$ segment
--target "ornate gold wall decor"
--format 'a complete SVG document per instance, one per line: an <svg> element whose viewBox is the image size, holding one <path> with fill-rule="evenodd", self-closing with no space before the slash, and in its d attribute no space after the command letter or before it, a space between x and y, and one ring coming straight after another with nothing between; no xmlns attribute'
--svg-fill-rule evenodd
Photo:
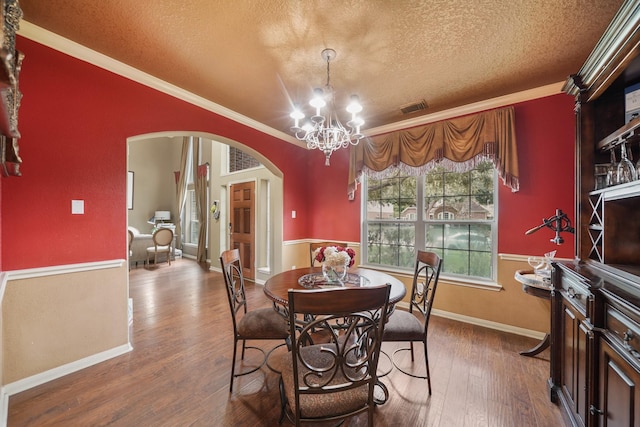
<svg viewBox="0 0 640 427"><path fill-rule="evenodd" d="M20 135L18 128L18 112L22 96L19 87L19 75L24 55L15 49L16 39L16 33L19 27L19 22L23 15L17 0L3 0L2 17L3 30L2 47L0 51L0 97L1 101L0 116L0 132L3 136L0 140L0 148L1 152L0 159L2 173L6 176L14 175L21 176L19 168L22 161L18 153L19 149L18 142Z"/></svg>

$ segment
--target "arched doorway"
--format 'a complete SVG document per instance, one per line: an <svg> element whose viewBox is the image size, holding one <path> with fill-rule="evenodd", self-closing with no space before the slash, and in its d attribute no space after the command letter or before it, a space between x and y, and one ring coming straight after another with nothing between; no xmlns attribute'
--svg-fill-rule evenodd
<svg viewBox="0 0 640 427"><path fill-rule="evenodd" d="M144 227L151 213L169 204L173 211L177 210L175 206L175 185L173 179L173 172L179 169L180 151L184 137L202 138L199 163L209 163L209 207L215 200L218 204L219 215L209 214L207 222L208 236L207 240L208 258L212 269L219 270L217 259L221 251L229 248L229 189L233 184L250 181L255 182L255 193L256 211L254 227L256 233L255 250L255 281L262 282L282 266L282 251L283 221L283 174L271 161L258 152L236 141L213 134L204 132L170 131L131 136L127 140L128 170L132 172L135 180L133 188L134 194L133 209L128 210L128 221L130 225ZM230 146L246 154L259 161L259 166L246 169L229 171L229 156Z"/></svg>

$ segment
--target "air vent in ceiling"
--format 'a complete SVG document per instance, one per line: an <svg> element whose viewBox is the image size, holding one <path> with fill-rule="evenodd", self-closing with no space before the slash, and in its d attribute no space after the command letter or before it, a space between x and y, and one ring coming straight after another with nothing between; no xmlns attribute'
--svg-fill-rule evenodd
<svg viewBox="0 0 640 427"><path fill-rule="evenodd" d="M428 109L428 106L425 100L422 100L417 102L406 105L400 108L401 112L404 114L409 114Z"/></svg>

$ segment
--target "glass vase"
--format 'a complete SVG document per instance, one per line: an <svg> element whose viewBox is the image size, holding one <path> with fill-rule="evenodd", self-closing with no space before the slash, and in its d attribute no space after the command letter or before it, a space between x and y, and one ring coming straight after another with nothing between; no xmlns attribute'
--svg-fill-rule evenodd
<svg viewBox="0 0 640 427"><path fill-rule="evenodd" d="M324 262L322 265L322 273L324 278L327 283L338 284L343 284L348 270L348 262L341 264L331 264Z"/></svg>

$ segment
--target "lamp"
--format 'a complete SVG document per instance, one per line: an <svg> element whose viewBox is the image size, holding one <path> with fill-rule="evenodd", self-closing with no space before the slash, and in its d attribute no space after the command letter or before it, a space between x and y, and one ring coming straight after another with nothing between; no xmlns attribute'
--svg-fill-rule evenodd
<svg viewBox="0 0 640 427"><path fill-rule="evenodd" d="M167 220L166 221L170 220L170 211L155 211L155 220L158 221L158 220L163 221Z"/></svg>
<svg viewBox="0 0 640 427"><path fill-rule="evenodd" d="M309 103L315 110L315 114L300 128L300 121L306 116L296 105L290 116L294 121L294 125L291 129L297 139L306 142L309 149L319 149L326 155L325 165L330 166L330 155L340 148L346 148L350 145L355 145L365 136L360 133L360 128L365 122L356 114L362 111L358 96L351 95L351 100L346 109L351 115L351 120L347 123L348 129L341 123L335 111L335 103L334 90L330 83L330 61L336 57L336 51L332 49L324 49L321 53L321 57L327 62L327 78L325 88L314 88L314 95ZM321 109L329 104L323 116Z"/></svg>
<svg viewBox="0 0 640 427"><path fill-rule="evenodd" d="M154 215L148 219L147 223L148 223L155 226L158 222L170 221L170 211L155 211Z"/></svg>

